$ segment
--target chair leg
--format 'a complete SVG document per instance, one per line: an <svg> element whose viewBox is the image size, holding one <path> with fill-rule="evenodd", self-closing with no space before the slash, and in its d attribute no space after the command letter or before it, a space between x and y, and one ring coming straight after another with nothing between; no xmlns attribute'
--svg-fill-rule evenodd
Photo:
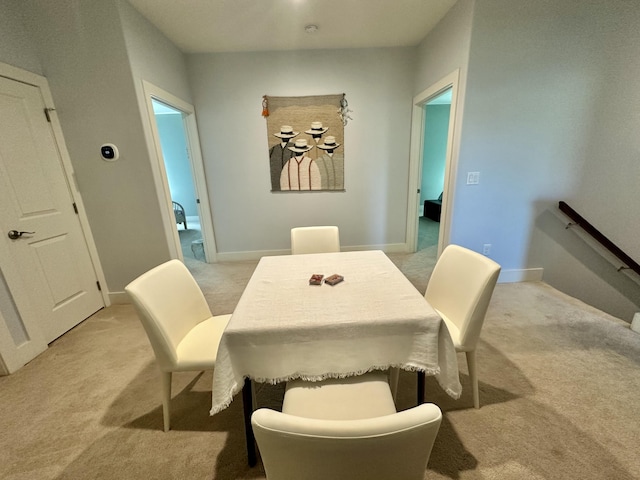
<svg viewBox="0 0 640 480"><path fill-rule="evenodd" d="M466 356L469 374L470 379L472 383L473 393L474 406L477 410L480 406L479 399L479 392L477 372L476 351L472 350L466 352Z"/></svg>
<svg viewBox="0 0 640 480"><path fill-rule="evenodd" d="M391 389L392 395L394 402L396 401L399 376L399 368L393 367L392 366L389 370L389 384Z"/></svg>
<svg viewBox="0 0 640 480"><path fill-rule="evenodd" d="M170 410L171 392L172 372L161 372L162 382L162 399L163 413L164 431L167 432L170 430Z"/></svg>

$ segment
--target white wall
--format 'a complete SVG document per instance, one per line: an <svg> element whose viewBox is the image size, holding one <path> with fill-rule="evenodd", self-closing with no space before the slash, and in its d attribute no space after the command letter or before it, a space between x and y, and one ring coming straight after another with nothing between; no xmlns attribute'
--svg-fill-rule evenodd
<svg viewBox="0 0 640 480"><path fill-rule="evenodd" d="M122 26L126 47L137 92L142 95L142 80L148 81L188 103L193 103L188 82L185 55L153 25L149 22L125 0L116 0Z"/></svg>
<svg viewBox="0 0 640 480"><path fill-rule="evenodd" d="M42 67L34 45L23 24L20 6L21 0L0 0L0 62L2 62L37 74L42 75Z"/></svg>
<svg viewBox="0 0 640 480"><path fill-rule="evenodd" d="M414 94L421 92L455 70L460 68L460 90L458 99L459 109L458 113L461 119L471 35L472 18L475 0L459 0L427 36L418 47L417 71L414 80Z"/></svg>
<svg viewBox="0 0 640 480"><path fill-rule="evenodd" d="M506 269L526 268L529 251L529 240L537 212L535 202L565 196L576 188L577 178L573 173L580 170L583 162L580 150L585 140L585 131L580 128L580 122L588 113L588 66L566 48L552 48L565 44L565 29L540 28L533 13L527 14L522 9L539 7L506 8L508 2L476 1L459 166L457 209L454 215L453 240L478 251L485 242L492 244L492 257ZM480 185L464 185L466 171L480 171ZM543 13L549 20L557 15L548 4Z"/></svg>
<svg viewBox="0 0 640 480"><path fill-rule="evenodd" d="M555 20L542 17L546 25L562 27L565 33L563 48L573 58L577 58L583 72L589 72L571 84L575 88L583 91L586 114L572 120L582 140L578 154L582 159L582 167L567 173L577 187L565 197L553 200L564 200L636 261L640 263L640 196L637 191L640 180L640 89L637 84L640 73L640 12L637 2L603 1L596 2L569 2ZM531 241L533 253L545 270L544 280L567 293L628 321L640 310L640 276L632 272L618 272L621 262L605 253L603 258L579 232L565 230L564 226L569 220L562 214L557 214L555 202L538 215Z"/></svg>
<svg viewBox="0 0 640 480"><path fill-rule="evenodd" d="M484 243L492 244L492 257L506 269L544 268L544 280L604 310L627 320L640 303L638 292L621 273L615 279L598 254L585 250L572 232L564 230L564 222L555 215L558 200L566 200L633 257L640 258L637 181L640 177L639 146L640 117L637 112L640 96L636 80L640 71L639 12L636 5L623 1L519 2L516 8L510 0L476 0L474 11L454 214L451 240L479 251ZM480 171L480 185L464 185L467 171Z"/></svg>
<svg viewBox="0 0 640 480"><path fill-rule="evenodd" d="M188 102L192 101L188 83L184 55L165 37L124 0L86 1L61 0L54 2L43 0L28 0L19 4L28 31L26 38L34 43L37 58L42 62L42 74L48 78L71 158L89 218L110 293L122 294L125 285L138 275L169 258L159 203L154 181L154 161L149 123L142 88L142 80L146 80ZM104 143L115 143L120 151L121 159L113 163L103 162L99 156L99 146Z"/></svg>
<svg viewBox="0 0 640 480"><path fill-rule="evenodd" d="M290 246L290 228L297 225L336 224L341 229L341 243L347 247L370 246L404 248L412 88L414 73L415 49L386 49L189 55L188 60L189 76L197 109L201 143L209 185L217 247L222 254L243 252L288 250ZM346 93L353 118L345 128L345 192L291 193L271 193L265 119L261 115L262 95L295 96Z"/></svg>
<svg viewBox="0 0 640 480"><path fill-rule="evenodd" d="M49 82L96 243L110 292L119 292L131 280L144 271L168 259L169 255L166 242L157 241L164 235L137 98L118 9L115 1L90 1L58 0L54 2L43 0L28 0L21 3L27 28L36 45L43 71ZM119 161L108 163L100 159L99 148L102 143L115 143L122 157Z"/></svg>

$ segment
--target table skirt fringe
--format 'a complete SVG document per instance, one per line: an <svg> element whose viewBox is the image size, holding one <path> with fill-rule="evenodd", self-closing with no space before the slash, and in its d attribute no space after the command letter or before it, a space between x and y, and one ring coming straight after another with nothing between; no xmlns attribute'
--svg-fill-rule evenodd
<svg viewBox="0 0 640 480"><path fill-rule="evenodd" d="M297 373L285 377L271 378L252 378L251 381L259 383L267 383L272 385L298 379L305 381L316 382L331 378L344 378L362 375L373 371L388 370L392 367L411 372L423 372L429 376L436 376L438 382L448 395L455 399L460 398L460 393L457 393L446 387L439 377L440 371L439 367L431 368L404 363L381 366L374 366L366 369L358 370L346 373L330 373L318 375L309 375ZM216 408L210 409L210 417L221 411L229 407L233 400L234 396L238 394L242 389L242 385L235 383L232 390L223 403L219 403ZM251 378L243 375L243 379Z"/></svg>

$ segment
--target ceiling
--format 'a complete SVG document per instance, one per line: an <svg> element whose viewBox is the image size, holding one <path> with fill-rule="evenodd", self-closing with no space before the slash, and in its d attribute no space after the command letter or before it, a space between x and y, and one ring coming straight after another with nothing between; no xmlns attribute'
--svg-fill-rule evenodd
<svg viewBox="0 0 640 480"><path fill-rule="evenodd" d="M190 0L186 1L166 0L128 0L130 4L160 30L181 50L186 53L228 52L397 47L416 46L450 9L457 0ZM317 30L311 34L305 31L306 25L317 25Z"/></svg>

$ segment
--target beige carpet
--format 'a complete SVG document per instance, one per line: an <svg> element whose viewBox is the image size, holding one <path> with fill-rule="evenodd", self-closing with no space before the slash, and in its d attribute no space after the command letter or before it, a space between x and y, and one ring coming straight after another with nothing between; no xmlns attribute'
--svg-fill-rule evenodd
<svg viewBox="0 0 640 480"><path fill-rule="evenodd" d="M438 240L440 223L426 217L420 216L418 224L418 237L417 250L421 250L428 247L433 246L438 244Z"/></svg>
<svg viewBox="0 0 640 480"><path fill-rule="evenodd" d="M640 433L640 337L624 323L540 283L497 285L478 351L481 409L473 409L464 356L459 356L464 394L458 402L448 398L431 378L427 378L427 399L437 403L445 413L425 479L609 479L640 479L638 452ZM158 378L150 346L131 306L119 305L104 309L56 341L48 350L12 376L0 377L0 476L3 480L104 479L264 479L261 464L250 470L246 464L241 402L238 397L227 410L209 418L211 374L175 374L171 432L163 433ZM209 265L187 259L216 314L231 312L255 266L255 262ZM422 251L414 255L389 255L416 285L423 292L434 257ZM401 373L398 405L401 410L413 406L415 395L415 374ZM278 409L283 387L263 386L258 392L258 404Z"/></svg>

